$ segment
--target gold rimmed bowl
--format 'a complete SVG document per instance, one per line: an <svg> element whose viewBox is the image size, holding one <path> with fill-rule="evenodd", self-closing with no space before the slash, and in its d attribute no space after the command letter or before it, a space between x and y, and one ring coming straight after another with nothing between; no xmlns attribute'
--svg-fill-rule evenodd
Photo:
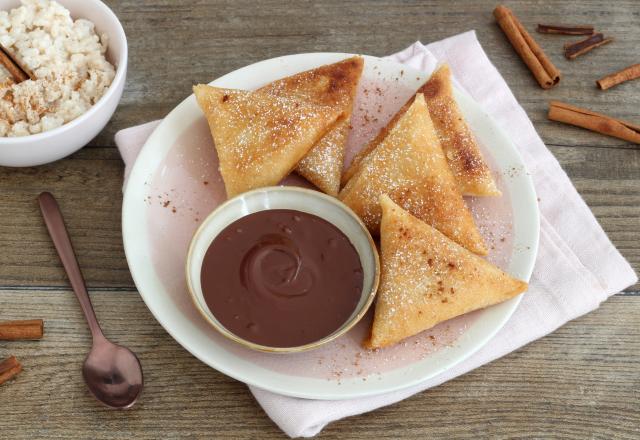
<svg viewBox="0 0 640 440"><path fill-rule="evenodd" d="M264 352L279 353L299 352L317 348L339 337L347 332L361 320L373 302L379 284L380 270L379 256L374 242L366 227L353 211L337 199L319 192L303 188L278 186L258 189L241 194L223 203L206 218L196 232L191 242L186 263L186 277L190 295L197 309L209 324L222 335L248 348ZM357 252L363 271L363 286L358 303L350 316L337 330L318 340L303 345L291 347L272 347L258 344L242 338L225 328L215 316L215 310L210 310L205 300L201 283L201 274L204 257L212 242L226 227L242 217L258 212L272 209L288 209L300 211L320 217L337 227L349 240Z"/></svg>

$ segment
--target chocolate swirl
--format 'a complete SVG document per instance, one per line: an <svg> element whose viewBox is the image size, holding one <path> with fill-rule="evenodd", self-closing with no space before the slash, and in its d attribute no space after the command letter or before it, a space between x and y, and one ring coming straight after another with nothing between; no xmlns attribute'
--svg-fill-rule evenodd
<svg viewBox="0 0 640 440"><path fill-rule="evenodd" d="M314 284L315 275L313 269L306 266L302 260L299 250L295 243L287 237L274 234L269 234L262 237L247 253L243 259L240 266L242 285L249 291L265 297L273 295L283 298L297 297L308 294Z"/></svg>
<svg viewBox="0 0 640 440"><path fill-rule="evenodd" d="M345 235L332 224L316 216L297 211L279 209L263 211L248 215L227 226L213 241L204 257L201 275L201 284L206 303L213 314L224 327L243 339L271 347L293 347L319 340L335 331L351 316L359 301L363 286L363 273L358 253Z"/></svg>

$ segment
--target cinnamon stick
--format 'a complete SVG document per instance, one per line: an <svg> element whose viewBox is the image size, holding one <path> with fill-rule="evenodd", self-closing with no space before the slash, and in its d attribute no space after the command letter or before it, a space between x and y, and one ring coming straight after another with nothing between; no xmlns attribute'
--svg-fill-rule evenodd
<svg viewBox="0 0 640 440"><path fill-rule="evenodd" d="M549 106L548 119L584 128L593 131L635 143L640 144L640 126L618 119L557 101L551 101Z"/></svg>
<svg viewBox="0 0 640 440"><path fill-rule="evenodd" d="M619 71L606 76L596 81L596 84L601 88L599 89L605 90L627 81L635 79L640 78L640 64L634 64L623 69Z"/></svg>
<svg viewBox="0 0 640 440"><path fill-rule="evenodd" d="M0 322L0 340L35 340L43 338L44 323L42 319L35 319L33 320L26 320L14 321Z"/></svg>
<svg viewBox="0 0 640 440"><path fill-rule="evenodd" d="M550 34L573 35L590 35L594 33L594 26L590 25L554 25L538 24L537 29L537 33Z"/></svg>
<svg viewBox="0 0 640 440"><path fill-rule="evenodd" d="M0 363L0 385L14 378L18 374L22 371L22 366L18 360L14 356L10 356L10 357L1 362Z"/></svg>
<svg viewBox="0 0 640 440"><path fill-rule="evenodd" d="M510 9L502 5L498 5L494 10L494 15L499 25L516 51L527 66L543 89L548 89L559 83L561 75L559 70L553 65L542 49L515 16Z"/></svg>
<svg viewBox="0 0 640 440"><path fill-rule="evenodd" d="M35 79L32 73L21 64L4 46L0 44L0 64L2 64L12 77L16 83L20 83L29 79Z"/></svg>
<svg viewBox="0 0 640 440"><path fill-rule="evenodd" d="M568 43L564 45L565 53L565 57L568 59L574 59L578 56L590 51L595 48L609 43L613 41L613 38L604 38L603 33L596 33L587 38L574 43Z"/></svg>

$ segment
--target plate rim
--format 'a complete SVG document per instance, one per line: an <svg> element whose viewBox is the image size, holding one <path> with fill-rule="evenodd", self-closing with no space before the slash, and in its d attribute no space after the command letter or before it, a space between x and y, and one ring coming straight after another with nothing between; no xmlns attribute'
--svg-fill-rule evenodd
<svg viewBox="0 0 640 440"><path fill-rule="evenodd" d="M442 366L422 377L406 381L400 385L377 386L372 389L349 394L328 392L318 393L308 392L281 387L238 374L230 369L218 364L214 366L193 350L182 336L178 336L171 326L150 303L140 287L142 283L132 269L132 251L127 243L128 229L128 207L132 192L130 189L135 176L142 172L143 162L136 159L123 189L122 222L123 245L127 262L132 278L140 296L153 316L170 336L192 355L207 365L230 377L252 386L279 394L299 398L326 400L340 400L377 395L408 388L437 376L463 362L487 344L503 327L513 314L521 301L523 294L499 305L508 308L488 332L473 347L454 359L444 362ZM530 173L526 173L524 177L527 183L527 193L519 195L529 199L532 208L534 228L531 232L534 236L531 242L531 257L523 271L523 279L530 280L538 250L540 219L535 189ZM335 58L333 62L356 55L354 54L331 52L313 52L287 55L263 60L240 68L226 74L210 82L210 84L221 82L243 71L256 69L265 65L304 57ZM518 149L504 131L482 107L465 92L454 86L456 94L461 95L464 100L469 100L476 110L491 122L491 129L508 144L511 151L526 171L526 165ZM160 129L173 114L177 113L195 97L191 94L171 110L153 131L139 152L138 158L145 156L160 133ZM425 73L388 59L365 55L360 55L367 59L373 59L377 62L391 63L424 75ZM273 372L285 376L285 373ZM320 62L318 66L326 63Z"/></svg>

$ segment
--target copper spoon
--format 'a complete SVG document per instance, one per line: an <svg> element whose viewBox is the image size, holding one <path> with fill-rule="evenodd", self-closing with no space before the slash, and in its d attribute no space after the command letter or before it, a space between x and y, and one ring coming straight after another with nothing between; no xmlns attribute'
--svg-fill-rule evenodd
<svg viewBox="0 0 640 440"><path fill-rule="evenodd" d="M141 392L143 387L143 376L141 364L135 354L128 349L110 342L103 334L97 320L70 240L64 222L63 217L56 200L49 192L44 192L39 195L38 199L43 216L50 235L85 316L93 337L93 346L83 365L83 377L90 391L97 399L108 407L122 409L133 407Z"/></svg>

